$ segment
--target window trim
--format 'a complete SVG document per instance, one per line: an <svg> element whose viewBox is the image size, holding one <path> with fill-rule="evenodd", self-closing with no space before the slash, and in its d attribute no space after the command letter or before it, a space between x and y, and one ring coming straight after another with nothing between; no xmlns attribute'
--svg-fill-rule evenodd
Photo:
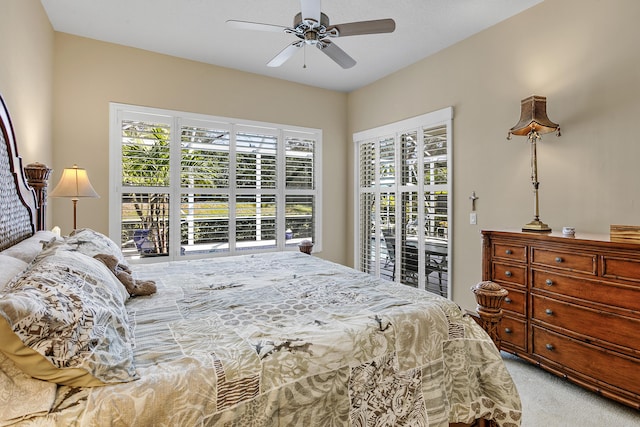
<svg viewBox="0 0 640 427"><path fill-rule="evenodd" d="M157 116L159 121L168 123L171 127L170 141L179 141L181 125L188 126L198 122L208 123L215 122L230 131L230 168L228 189L215 189L221 193L227 193L229 197L229 235L234 237L236 228L235 213L236 196L243 194L255 194L255 189L236 187L235 146L236 133L242 131L259 131L274 135L278 140L278 147L277 170L279 184L274 193L277 200L276 228L278 235L285 236L286 222L285 200L288 195L313 195L315 203L314 210L314 252L322 252L322 129L215 116L119 103L109 102L109 235L115 242L120 242L121 236L122 154L121 125L122 119L130 119L139 116L141 120L149 120L149 116ZM286 166L285 137L306 135L315 139L314 154L314 188L301 190L287 189L284 176ZM193 255L180 255L180 227L171 226L169 234L171 243L168 256L155 259L164 261L189 259L289 250L298 250L297 246L287 246L285 239L276 239L276 248L264 249L236 250L236 239L229 239L229 252L210 253ZM180 143L170 143L170 167L172 171L180 170ZM179 200L181 193L180 186L169 186L168 190L171 200ZM170 218L179 217L180 203L170 203ZM144 258L141 262L152 262L152 258Z"/></svg>

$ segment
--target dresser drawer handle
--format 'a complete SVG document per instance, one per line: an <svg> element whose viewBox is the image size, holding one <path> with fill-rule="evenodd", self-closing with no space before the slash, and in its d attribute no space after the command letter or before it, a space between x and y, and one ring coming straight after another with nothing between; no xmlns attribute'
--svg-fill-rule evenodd
<svg viewBox="0 0 640 427"><path fill-rule="evenodd" d="M504 301L506 304L510 304L512 303L512 299L508 297L505 297Z"/></svg>
<svg viewBox="0 0 640 427"><path fill-rule="evenodd" d="M504 252L508 255L512 255L513 254L512 250L508 249Z"/></svg>
<svg viewBox="0 0 640 427"><path fill-rule="evenodd" d="M507 328L504 329L505 333L507 334L511 334L512 332L512 330L511 329L507 327Z"/></svg>
<svg viewBox="0 0 640 427"><path fill-rule="evenodd" d="M553 315L553 311L551 309L547 308L545 311L546 314L550 316Z"/></svg>
<svg viewBox="0 0 640 427"><path fill-rule="evenodd" d="M548 343L548 344L545 345L546 349L550 351L552 351L556 348L553 345Z"/></svg>
<svg viewBox="0 0 640 427"><path fill-rule="evenodd" d="M561 263L563 262L563 258L559 257L556 257L555 260L556 263Z"/></svg>
<svg viewBox="0 0 640 427"><path fill-rule="evenodd" d="M546 279L545 284L548 286L553 286L554 282L550 279Z"/></svg>
<svg viewBox="0 0 640 427"><path fill-rule="evenodd" d="M512 277L513 273L510 271L506 271L505 274L506 277Z"/></svg>

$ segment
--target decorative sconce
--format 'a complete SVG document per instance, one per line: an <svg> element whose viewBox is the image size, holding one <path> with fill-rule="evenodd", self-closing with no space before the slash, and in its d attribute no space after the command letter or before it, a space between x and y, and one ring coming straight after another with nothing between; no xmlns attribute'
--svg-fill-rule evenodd
<svg viewBox="0 0 640 427"><path fill-rule="evenodd" d="M89 180L88 175L85 169L79 168L74 164L72 168L64 168L60 181L49 195L52 197L58 197L71 198L73 205L73 229L76 230L76 212L77 202L79 198L99 198L99 196L92 186Z"/></svg>
<svg viewBox="0 0 640 427"><path fill-rule="evenodd" d="M534 194L534 219L529 223L523 226L522 231L550 232L551 228L539 219L539 207L538 190L539 186L537 170L537 161L536 144L541 138L541 134L549 133L555 131L558 137L561 135L559 125L550 121L546 112L546 97L538 96L533 95L521 101L521 116L519 121L515 126L510 129L507 139L511 140L511 135L527 136L529 142L531 147L531 178Z"/></svg>

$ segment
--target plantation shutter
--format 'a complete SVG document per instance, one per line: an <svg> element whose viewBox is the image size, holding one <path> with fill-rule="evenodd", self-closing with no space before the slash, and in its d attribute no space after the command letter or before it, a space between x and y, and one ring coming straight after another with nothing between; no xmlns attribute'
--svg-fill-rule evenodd
<svg viewBox="0 0 640 427"><path fill-rule="evenodd" d="M203 121L183 120L180 143L180 229L181 255L205 251L210 253L229 252L229 214L230 150L230 130L223 124Z"/></svg>
<svg viewBox="0 0 640 427"><path fill-rule="evenodd" d="M442 110L355 134L357 164L357 219L355 247L356 268L374 275L435 292L448 296L449 221L450 211L449 201L451 168L448 148L452 114L452 108Z"/></svg>
<svg viewBox="0 0 640 427"><path fill-rule="evenodd" d="M449 201L447 135L447 129L445 125L428 128L423 128L423 163L425 208L425 227L428 234L439 238L448 239L448 211Z"/></svg>
<svg viewBox="0 0 640 427"><path fill-rule="evenodd" d="M321 150L322 130L226 119L196 114L111 103L110 152L110 236L119 242L126 257L138 259L165 255L173 259L233 254L242 251L296 250L301 240L313 240L314 251L322 250L321 233Z"/></svg>
<svg viewBox="0 0 640 427"><path fill-rule="evenodd" d="M359 246L359 262L363 271L376 274L376 266L380 256L375 249L378 245L377 241L378 239L376 209L376 195L374 191L376 182L376 152L374 142L362 142L359 146L359 179L360 185L359 208L360 213L359 228L360 239Z"/></svg>
<svg viewBox="0 0 640 427"><path fill-rule="evenodd" d="M317 200L316 192L318 175L316 169L317 160L319 156L317 150L318 145L316 139L310 135L303 133L285 132L283 136L285 161L284 160L285 214L285 246L295 246L302 240L316 241L316 237Z"/></svg>
<svg viewBox="0 0 640 427"><path fill-rule="evenodd" d="M170 224L170 199L169 195L170 179L170 148L171 126L166 117L148 116L140 116L139 119L122 120L120 128L121 154L122 171L121 176L122 193L120 199L122 224L121 237L123 242L132 241L137 251L148 256L160 256L169 254L169 241L168 236Z"/></svg>

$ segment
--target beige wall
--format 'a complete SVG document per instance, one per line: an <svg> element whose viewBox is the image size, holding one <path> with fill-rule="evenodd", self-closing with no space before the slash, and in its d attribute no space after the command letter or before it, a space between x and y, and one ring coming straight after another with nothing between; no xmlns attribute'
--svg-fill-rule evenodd
<svg viewBox="0 0 640 427"><path fill-rule="evenodd" d="M557 230L566 225L576 226L576 231L608 234L610 224L640 224L640 185L638 180L640 141L635 126L640 116L640 50L637 45L640 35L640 3L636 0L547 0L529 10L416 64L349 95L349 133L359 131L449 106L454 106L453 134L454 196L452 283L454 300L468 309L475 305L469 288L481 279L481 248L480 229L519 228L533 218L533 198L530 181L529 148L524 137L505 140L507 132L519 119L520 100L532 94L547 96L547 109L550 119L562 125L562 137L546 134L538 147L541 219ZM468 198L473 190L477 195L478 225L469 225L470 202ZM350 192L347 220L352 217L353 196ZM353 263L353 244L349 241L348 262ZM354 231L349 221L347 235ZM351 165L354 151L349 151Z"/></svg>
<svg viewBox="0 0 640 427"><path fill-rule="evenodd" d="M109 101L221 116L323 129L323 189L323 257L343 263L346 258L345 239L346 198L344 186L347 170L346 158L347 132L346 94L311 87L125 47L56 32L55 44L54 129L54 167L59 171L75 163L87 170L100 199L79 200L78 209L78 226L88 226L104 232L108 232L108 125ZM72 228L71 205L68 200L53 199L55 210L53 221L68 232ZM312 110L304 103L309 101L313 104ZM54 183L59 179L60 173L54 175Z"/></svg>
<svg viewBox="0 0 640 427"><path fill-rule="evenodd" d="M52 138L51 127L52 123L53 65L53 54L54 32L39 0L0 0L0 75L0 92L10 113L18 146L19 153L23 160L23 165L38 161L48 164L52 163Z"/></svg>

